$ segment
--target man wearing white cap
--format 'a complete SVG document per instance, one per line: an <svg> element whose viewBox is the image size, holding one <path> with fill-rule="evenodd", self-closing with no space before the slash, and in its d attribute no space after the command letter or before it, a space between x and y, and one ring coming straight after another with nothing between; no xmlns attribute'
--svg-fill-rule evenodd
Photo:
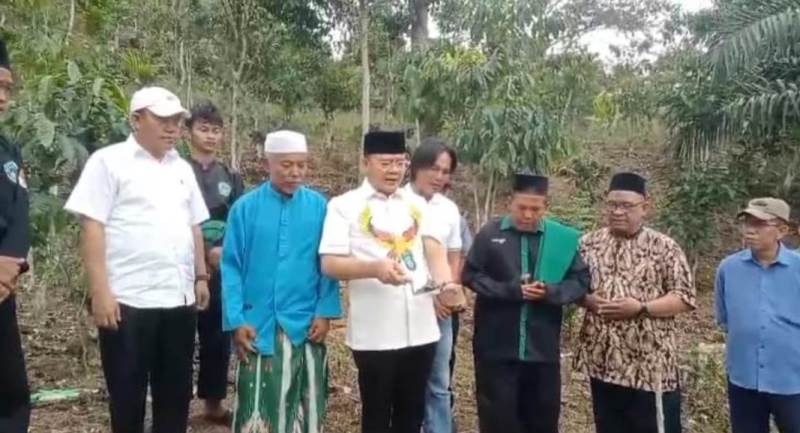
<svg viewBox="0 0 800 433"><path fill-rule="evenodd" d="M176 96L163 88L147 87L136 92L131 99L130 120L133 132L126 141L108 146L94 153L89 159L65 207L80 217L82 230L82 256L89 280L93 316L98 327L102 362L110 399L111 429L113 433L141 433L143 429L147 387L152 389L153 433L186 432L192 388L192 363L197 310L206 308L209 296L202 234L199 224L210 217L190 164L180 158L174 147L187 113Z"/></svg>
<svg viewBox="0 0 800 433"><path fill-rule="evenodd" d="M233 426L234 433L249 432L293 433L322 431L327 399L327 373L324 340L329 328L329 320L341 314L338 282L321 274L318 252L326 210L326 200L322 195L304 185L308 161L306 137L294 131L276 131L266 136L265 147L270 180L238 200L229 213L224 240L221 266L222 276L223 329L234 332L234 342L240 362L237 378L237 395Z"/></svg>

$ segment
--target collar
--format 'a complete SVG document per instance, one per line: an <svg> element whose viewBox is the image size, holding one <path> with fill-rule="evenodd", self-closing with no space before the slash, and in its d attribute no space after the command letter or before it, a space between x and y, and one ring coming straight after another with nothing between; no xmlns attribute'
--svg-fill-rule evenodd
<svg viewBox="0 0 800 433"><path fill-rule="evenodd" d="M437 205L441 203L443 199L447 199L444 195L440 193L434 193L430 200L426 200L423 196L414 191L411 181L401 188L407 193L412 194L418 196L424 200L428 203L435 205Z"/></svg>
<svg viewBox="0 0 800 433"><path fill-rule="evenodd" d="M778 254L775 261L772 265L779 264L785 266L789 266L790 262L790 250L781 242L779 245L779 249ZM744 261L749 261L754 263L760 265L760 261L759 263L750 248L743 250L742 259Z"/></svg>
<svg viewBox="0 0 800 433"><path fill-rule="evenodd" d="M639 238L646 230L645 224L642 224L637 231L632 234L626 236L614 234L610 228L606 228L609 237L614 240L619 241L631 241Z"/></svg>
<svg viewBox="0 0 800 433"><path fill-rule="evenodd" d="M359 188L359 191L363 193L367 198L380 198L384 199L397 198L403 198L404 194L406 193L406 189L402 187L398 188L395 192L388 196L387 195L376 190L369 181L365 178L362 184Z"/></svg>
<svg viewBox="0 0 800 433"><path fill-rule="evenodd" d="M156 159L154 156L138 143L133 134L130 134L125 142L126 146L133 151L133 155L136 157L148 157L155 160ZM179 154L175 148L173 148L166 153L163 158L162 162L166 161L170 161L180 157Z"/></svg>
<svg viewBox="0 0 800 433"><path fill-rule="evenodd" d="M524 232L517 230L510 215L505 215L502 219L500 223L500 229L503 231L513 230L522 233L530 233L528 232ZM536 229L533 233L541 233L544 231L542 221L540 221Z"/></svg>
<svg viewBox="0 0 800 433"><path fill-rule="evenodd" d="M283 201L291 201L298 193L303 187L302 186L296 190L294 194L290 195L278 190L271 181L267 181L264 186L266 189L269 195L275 198L279 199Z"/></svg>
<svg viewBox="0 0 800 433"><path fill-rule="evenodd" d="M207 166L205 166L199 161L190 156L188 160L191 164L198 167L204 171L210 170L213 167L219 162L218 158L214 157Z"/></svg>

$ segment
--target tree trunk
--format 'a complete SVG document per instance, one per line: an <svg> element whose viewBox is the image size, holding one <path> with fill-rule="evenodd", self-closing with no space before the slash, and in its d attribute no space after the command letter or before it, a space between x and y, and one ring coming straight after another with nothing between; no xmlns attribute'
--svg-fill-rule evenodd
<svg viewBox="0 0 800 433"><path fill-rule="evenodd" d="M422 135L421 124L418 116L416 119L415 117L415 126L416 132L415 130L416 145L415 149L420 147L421 143Z"/></svg>
<svg viewBox="0 0 800 433"><path fill-rule="evenodd" d="M187 78L186 69L185 58L184 41L180 39L180 43L178 45L178 63L180 76L179 77L179 87L183 90L185 94L184 103L188 105L188 93L186 90L186 82Z"/></svg>
<svg viewBox="0 0 800 433"><path fill-rule="evenodd" d="M72 33L74 26L75 16L76 0L70 0L69 14L69 18L68 25L66 33L64 40L64 45L67 45Z"/></svg>
<svg viewBox="0 0 800 433"><path fill-rule="evenodd" d="M429 6L430 0L409 0L410 9L412 13L411 34L412 49L419 49L423 48L427 45L429 37L428 25L429 17Z"/></svg>
<svg viewBox="0 0 800 433"><path fill-rule="evenodd" d="M186 75L187 73L186 79L187 83L186 88L187 97L186 98L188 106L194 105L193 99L192 84L192 55L191 51L186 53Z"/></svg>
<svg viewBox="0 0 800 433"><path fill-rule="evenodd" d="M334 131L335 117L335 112L333 113L326 113L324 116L324 120L323 131L324 135L323 146L325 149L329 149L333 148Z"/></svg>
<svg viewBox="0 0 800 433"><path fill-rule="evenodd" d="M235 171L239 171L237 142L238 112L237 114L238 104L239 81L238 77L234 77L232 93L231 112L231 117L230 150L231 168Z"/></svg>
<svg viewBox="0 0 800 433"><path fill-rule="evenodd" d="M473 194L473 200L476 230L483 226L484 222L482 220L480 203L479 192L480 181L478 176L472 176L473 182L473 186L472 190Z"/></svg>
<svg viewBox="0 0 800 433"><path fill-rule="evenodd" d="M368 0L360 0L360 21L361 55L362 77L362 134L368 132L370 123L370 77L368 33L369 35L369 17ZM359 156L363 154L363 138L362 141L362 147Z"/></svg>
<svg viewBox="0 0 800 433"><path fill-rule="evenodd" d="M477 191L481 183L480 176L476 176L475 198L476 210L476 215L477 227L482 227L491 218L494 207L496 191L496 173L490 173L488 181L483 192L483 203L481 207L478 203Z"/></svg>

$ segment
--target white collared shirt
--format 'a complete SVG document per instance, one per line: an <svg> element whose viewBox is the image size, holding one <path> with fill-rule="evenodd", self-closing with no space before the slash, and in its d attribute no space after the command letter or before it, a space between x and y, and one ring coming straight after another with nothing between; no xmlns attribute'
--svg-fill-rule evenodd
<svg viewBox="0 0 800 433"><path fill-rule="evenodd" d="M365 180L361 186L329 201L319 252L323 255L351 255L359 259L370 261L386 258L391 250L376 239L364 228L371 216L371 225L374 229L399 236L414 226L414 212L419 216L419 227L410 250L416 267L413 271L405 267L413 282L402 286L386 285L375 279L360 279L348 281L350 305L346 341L352 350L392 350L423 345L437 341L440 335L433 305L433 295L429 293L414 295L412 287L422 287L429 281L429 271L425 260L422 237L432 237L443 243L439 235L442 231L430 216L426 202L420 196L399 188L391 197L378 192Z"/></svg>
<svg viewBox="0 0 800 433"><path fill-rule="evenodd" d="M98 221L105 225L106 263L110 289L118 302L136 308L169 308L195 304L194 283L195 276L193 226L205 221L209 215L191 167L175 150L169 151L160 162L144 149L130 136L127 140L96 151L89 159L65 206L67 211Z"/></svg>
<svg viewBox="0 0 800 433"><path fill-rule="evenodd" d="M452 200L440 193L436 193L427 201L431 217L438 220L436 227L443 231L436 236L443 241L448 251L456 251L460 252L462 248L461 223L461 214L456 204ZM425 199L414 191L410 182L403 188L408 192L418 196L424 200Z"/></svg>

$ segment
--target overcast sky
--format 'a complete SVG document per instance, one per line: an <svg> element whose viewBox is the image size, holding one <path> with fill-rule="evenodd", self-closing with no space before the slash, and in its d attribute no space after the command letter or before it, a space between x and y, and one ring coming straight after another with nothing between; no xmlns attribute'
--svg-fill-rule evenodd
<svg viewBox="0 0 800 433"><path fill-rule="evenodd" d="M583 42L591 52L598 54L600 58L606 61L612 61L612 56L608 46L612 45L619 45L625 42L625 37L618 32L613 30L599 30L586 35L582 39ZM712 0L673 0L674 3L681 5L684 11L689 12L695 12L712 6Z"/></svg>
<svg viewBox="0 0 800 433"><path fill-rule="evenodd" d="M605 62L609 63L613 63L613 57L609 48L612 45L623 45L625 41L625 36L614 30L599 30L586 35L582 38L582 42L586 45L589 51L598 54L599 58ZM691 12L695 12L712 6L714 0L671 0L675 3L681 5L684 11ZM438 37L439 33L436 23L431 16L429 27L431 37ZM342 35L338 28L334 28L330 36L332 41L336 42L341 40ZM340 50L335 43L333 49L335 57L341 54Z"/></svg>

